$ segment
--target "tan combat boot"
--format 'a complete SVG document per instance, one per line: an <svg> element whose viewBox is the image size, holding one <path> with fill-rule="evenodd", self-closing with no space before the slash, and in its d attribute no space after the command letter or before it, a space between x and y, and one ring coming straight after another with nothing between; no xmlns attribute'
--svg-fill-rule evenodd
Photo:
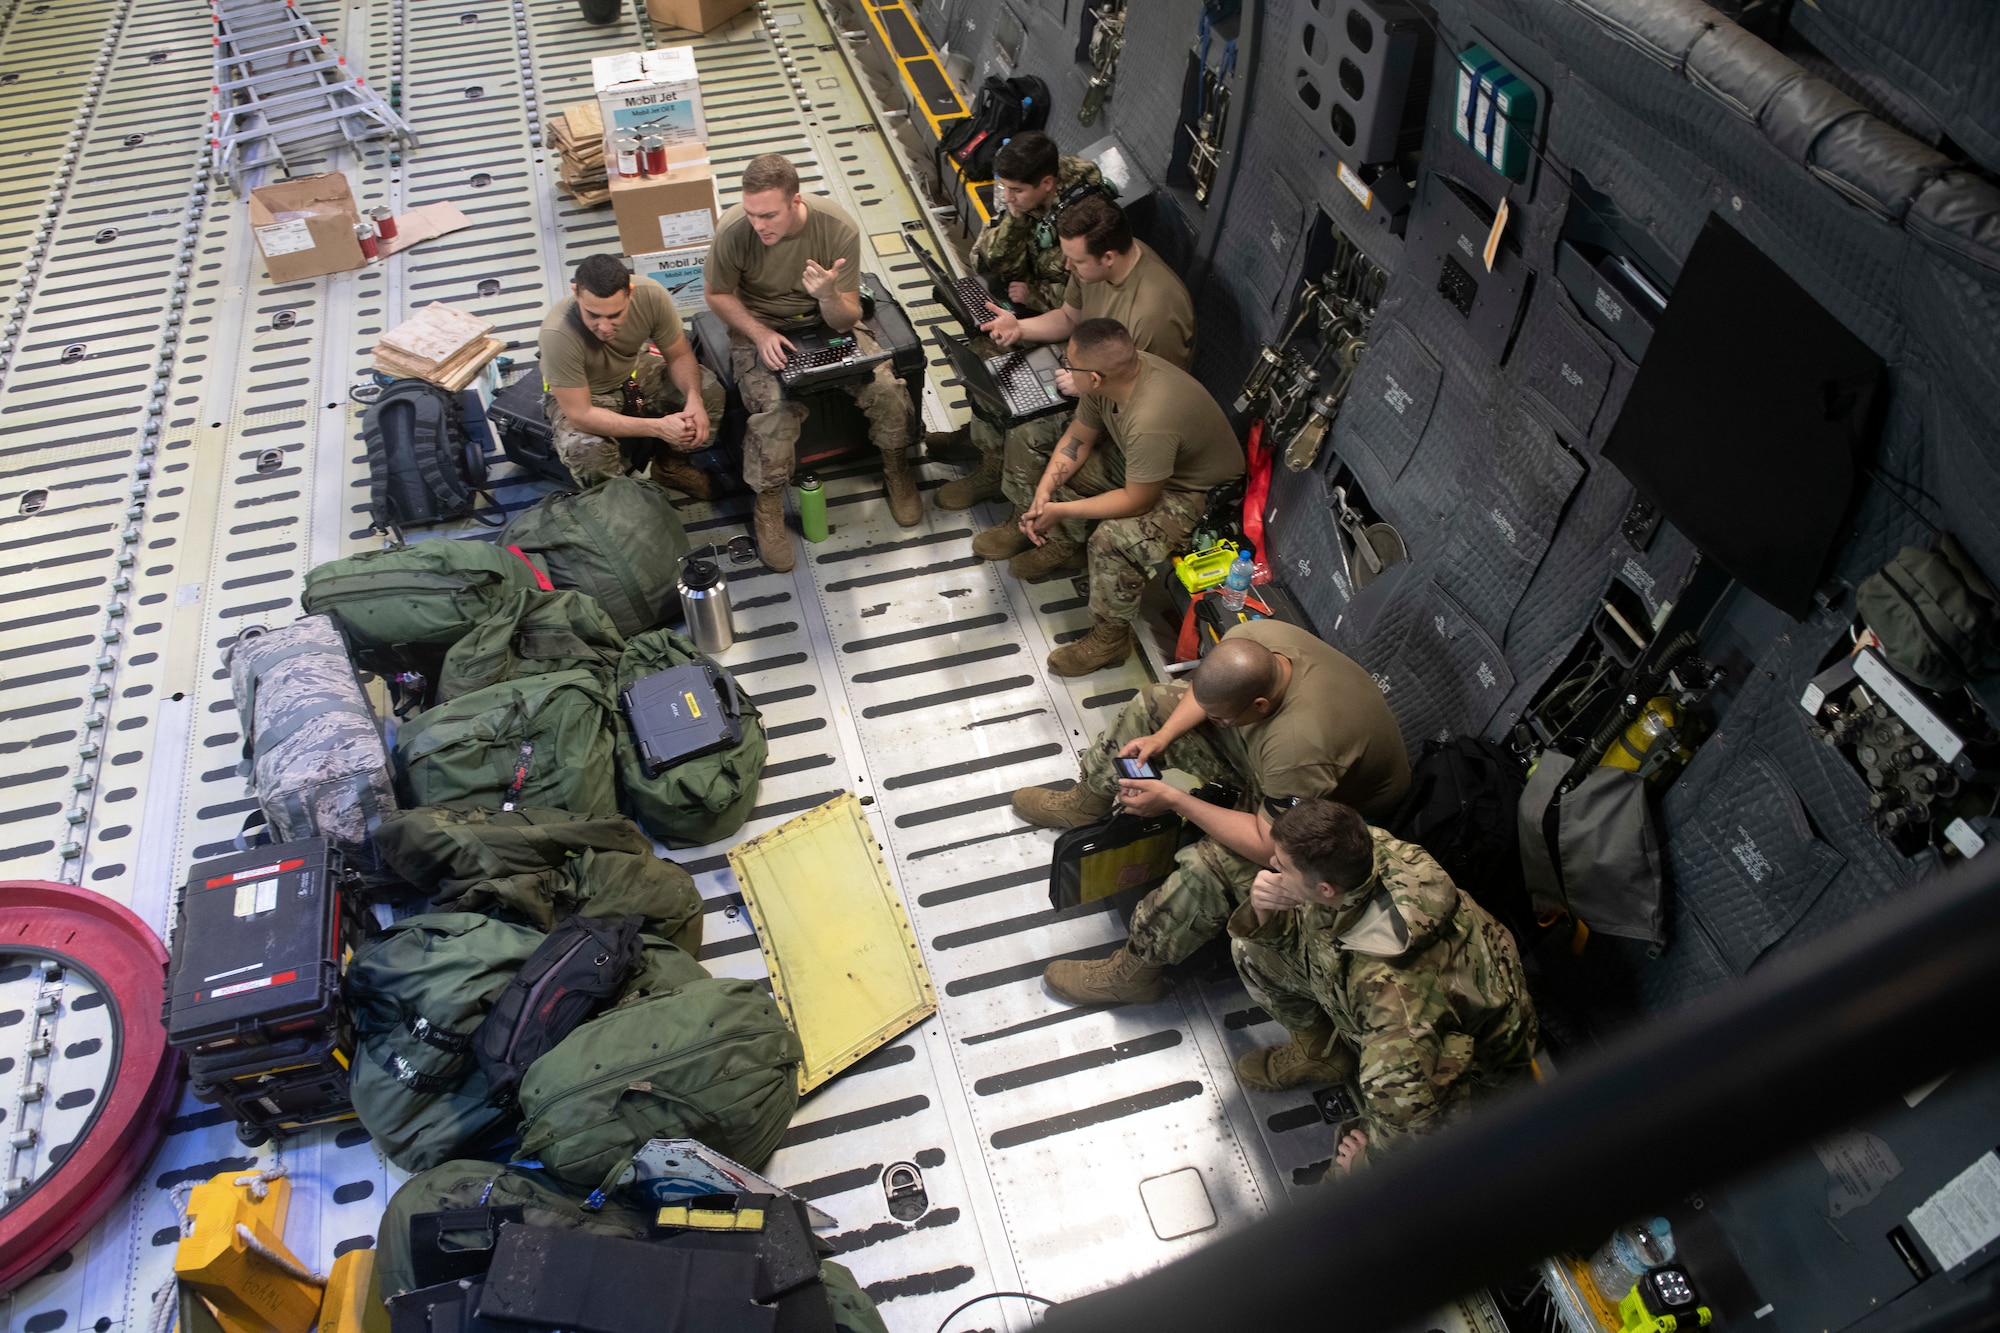
<svg viewBox="0 0 2000 1333"><path fill-rule="evenodd" d="M1058 532L1051 532L1043 545L1016 555L1009 561L1009 573L1024 582L1036 582L1055 577L1083 572L1086 567L1085 549Z"/></svg>
<svg viewBox="0 0 2000 1333"><path fill-rule="evenodd" d="M969 425L949 432L927 432L924 441L925 457L931 461L951 463L967 463L979 461L984 452L971 443Z"/></svg>
<svg viewBox="0 0 2000 1333"><path fill-rule="evenodd" d="M771 570L782 573L793 571L795 558L789 533L785 524L782 492L777 489L755 495L754 526L759 559Z"/></svg>
<svg viewBox="0 0 2000 1333"><path fill-rule="evenodd" d="M922 520L922 501L905 449L883 451L884 473L891 513L897 524L903 527L917 526Z"/></svg>
<svg viewBox="0 0 2000 1333"><path fill-rule="evenodd" d="M1008 560L1031 547L1032 543L1019 529L1020 508L1012 505L1004 521L985 529L976 535L972 543L974 553L984 559L992 561Z"/></svg>
<svg viewBox="0 0 2000 1333"><path fill-rule="evenodd" d="M1099 795L1080 782L1066 790L1059 791L1046 787L1028 787L1017 789L1012 798L1012 807L1017 816L1039 828L1072 828L1099 822L1111 812L1112 798Z"/></svg>
<svg viewBox="0 0 2000 1333"><path fill-rule="evenodd" d="M982 454L978 471L948 483L937 492L936 503L941 510L960 511L972 508L977 503L1005 498L1001 487L1002 460L999 454Z"/></svg>
<svg viewBox="0 0 2000 1333"><path fill-rule="evenodd" d="M663 452L655 454L650 467L651 480L695 499L708 500L715 498L716 492L715 480L712 475L695 466L685 456Z"/></svg>
<svg viewBox="0 0 2000 1333"><path fill-rule="evenodd" d="M1095 619L1090 633L1082 639L1052 651L1047 660L1047 666L1053 674L1066 677L1082 676L1123 663L1131 653L1133 642L1131 627L1126 621Z"/></svg>
<svg viewBox="0 0 2000 1333"><path fill-rule="evenodd" d="M1341 1051L1331 1058L1322 1055L1335 1036L1331 1023L1323 1022L1308 1031L1291 1033L1291 1039L1285 1045L1257 1048L1235 1061L1235 1071L1240 1082L1247 1087L1263 1091L1276 1091L1313 1084L1327 1084L1343 1080L1351 1070L1351 1063Z"/></svg>
<svg viewBox="0 0 2000 1333"><path fill-rule="evenodd" d="M1147 962L1122 946L1115 954L1100 960L1058 960L1048 964L1043 977L1045 988L1057 998L1074 1005L1089 1005L1119 1003L1151 1003L1164 998L1169 992L1164 967Z"/></svg>

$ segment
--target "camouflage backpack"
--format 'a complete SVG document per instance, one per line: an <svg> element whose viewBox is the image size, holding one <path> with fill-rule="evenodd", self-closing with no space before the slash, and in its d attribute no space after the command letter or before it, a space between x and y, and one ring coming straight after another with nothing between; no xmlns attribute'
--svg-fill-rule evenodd
<svg viewBox="0 0 2000 1333"><path fill-rule="evenodd" d="M301 602L307 613L329 613L339 621L358 665L386 676L403 670L434 674L443 651L491 613L506 593L538 587L537 571L521 557L484 541L442 538L360 554L319 565L307 573Z"/></svg>
<svg viewBox="0 0 2000 1333"><path fill-rule="evenodd" d="M517 548L539 566L555 586L592 595L627 638L659 626L670 616L680 564L690 545L667 491L647 478L614 477L579 493L555 493L515 517L499 538L501 546Z"/></svg>
<svg viewBox="0 0 2000 1333"><path fill-rule="evenodd" d="M609 814L615 811L611 699L588 671L574 670L525 677L492 685L431 708L401 728L394 748L398 782L410 806L465 800L497 807L536 805L586 814Z"/></svg>
<svg viewBox="0 0 2000 1333"><path fill-rule="evenodd" d="M577 592L529 590L514 593L502 600L491 615L474 626L446 652L438 678L437 695L439 702L521 676L576 669L588 670L607 686L614 677L626 640L595 600Z"/></svg>
<svg viewBox="0 0 2000 1333"><path fill-rule="evenodd" d="M691 955L699 952L703 921L702 901L691 877L679 865L654 855L651 841L630 821L618 816L583 817L556 810L498 810L429 807L399 812L377 828L376 842L385 863L408 881L433 891L436 910L498 912L545 930L567 916L643 916L643 930L669 940Z"/></svg>
<svg viewBox="0 0 2000 1333"><path fill-rule="evenodd" d="M309 616L269 632L244 632L227 652L232 691L244 738L242 772L250 781L266 819L279 843L321 836L338 845L352 863L371 872L379 863L370 839L372 827L397 808L386 752L377 721L354 675L339 630L328 616Z"/></svg>
<svg viewBox="0 0 2000 1333"><path fill-rule="evenodd" d="M580 1191L566 1191L536 1171L478 1161L451 1161L410 1178L393 1195L378 1227L376 1270L382 1297L393 1298L417 1288L410 1224L413 1218L447 1212L467 1214L451 1221L476 1222L472 1210L519 1208L527 1226L576 1230L641 1240L650 1234L652 1206L640 1208L611 1197L595 1209L584 1206ZM824 1260L819 1270L839 1333L888 1333L876 1307L846 1267ZM490 1235L476 1230L441 1230L437 1240L459 1247L480 1248L491 1243Z"/></svg>
<svg viewBox="0 0 2000 1333"><path fill-rule="evenodd" d="M610 1010L582 1026L530 1067L519 1091L524 1122L515 1161L538 1161L550 1176L585 1192L603 1187L641 1145L655 1137L693 1137L753 1168L760 1167L777 1145L798 1102L796 1071L803 1051L767 993L755 984L739 980L699 979Z"/></svg>
<svg viewBox="0 0 2000 1333"><path fill-rule="evenodd" d="M758 710L718 665L717 672L740 703L741 740L733 747L688 759L655 777L648 775L628 726L620 725L617 737L618 771L625 807L649 833L674 848L703 846L731 836L745 823L755 803L761 774L767 757L767 743ZM621 693L640 678L702 657L691 640L669 629L638 635L628 645L618 667L616 689Z"/></svg>
<svg viewBox="0 0 2000 1333"><path fill-rule="evenodd" d="M355 953L345 977L346 998L356 1031L357 1048L350 1074L351 1096L359 1118L389 1159L404 1170L420 1170L479 1149L510 1128L515 1114L489 1105L489 1090L471 1049L472 1038L494 1001L544 939L540 931L469 913L430 913L400 920Z"/></svg>

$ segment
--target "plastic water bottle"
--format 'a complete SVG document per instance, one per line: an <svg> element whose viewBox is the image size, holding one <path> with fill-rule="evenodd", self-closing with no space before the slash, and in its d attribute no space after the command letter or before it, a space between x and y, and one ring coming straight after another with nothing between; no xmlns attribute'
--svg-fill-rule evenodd
<svg viewBox="0 0 2000 1333"><path fill-rule="evenodd" d="M1239 552L1231 563L1224 583L1218 587L1217 594L1224 607L1233 612L1243 608L1254 577L1254 563L1246 552Z"/></svg>
<svg viewBox="0 0 2000 1333"><path fill-rule="evenodd" d="M1676 1249L1668 1219L1657 1216L1643 1222L1635 1222L1620 1227L1592 1258L1590 1268L1592 1279L1602 1299L1615 1308L1648 1269L1670 1262L1674 1257Z"/></svg>

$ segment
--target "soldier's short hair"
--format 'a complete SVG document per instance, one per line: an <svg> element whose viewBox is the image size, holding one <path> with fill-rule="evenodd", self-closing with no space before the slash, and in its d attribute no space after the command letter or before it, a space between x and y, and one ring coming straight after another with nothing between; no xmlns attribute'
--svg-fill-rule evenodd
<svg viewBox="0 0 2000 1333"><path fill-rule="evenodd" d="M1094 363L1092 368L1102 372L1109 372L1125 366L1136 357L1136 347L1129 332L1121 322L1109 318L1095 318L1082 321L1073 329L1070 341L1076 350Z"/></svg>
<svg viewBox="0 0 2000 1333"><path fill-rule="evenodd" d="M1353 807L1327 799L1306 798L1274 818L1271 838L1312 883L1327 883L1345 891L1364 884L1374 873L1374 840L1365 819Z"/></svg>
<svg viewBox="0 0 2000 1333"><path fill-rule="evenodd" d="M996 178L1018 184L1036 185L1045 179L1058 176L1060 168L1060 153L1054 141L1041 131L1026 131L1011 137L994 156L994 170Z"/></svg>
<svg viewBox="0 0 2000 1333"><path fill-rule="evenodd" d="M1266 646L1249 637L1233 636L1217 642L1192 674L1190 685L1197 701L1206 708L1229 714L1240 713L1258 698L1269 696L1280 678L1276 655Z"/></svg>
<svg viewBox="0 0 2000 1333"><path fill-rule="evenodd" d="M595 254L586 257L578 264L573 281L580 290L597 298L606 298L627 291L632 276L621 257L609 254Z"/></svg>
<svg viewBox="0 0 2000 1333"><path fill-rule="evenodd" d="M1064 239L1084 238L1089 255L1097 256L1128 251L1134 246L1134 236L1123 209L1103 195L1094 193L1085 196L1060 214L1056 227L1058 237Z"/></svg>
<svg viewBox="0 0 2000 1333"><path fill-rule="evenodd" d="M796 168L788 158L778 153L766 153L753 158L745 167L740 180L740 193L746 195L777 190L789 196L800 192L800 178Z"/></svg>

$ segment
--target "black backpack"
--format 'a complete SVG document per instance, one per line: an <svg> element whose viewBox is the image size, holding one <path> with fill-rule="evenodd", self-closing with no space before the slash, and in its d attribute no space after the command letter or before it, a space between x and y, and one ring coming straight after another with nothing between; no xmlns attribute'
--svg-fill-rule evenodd
<svg viewBox="0 0 2000 1333"><path fill-rule="evenodd" d="M1526 905L1518 847L1517 812L1525 784L1518 764L1499 744L1476 736L1460 736L1445 740L1427 740L1413 769L1408 794L1386 826L1395 837L1421 846L1433 856L1457 884L1504 923L1512 925L1523 917Z"/></svg>
<svg viewBox="0 0 2000 1333"><path fill-rule="evenodd" d="M994 179L993 160L1000 147L1016 134L1045 127L1051 106L1048 87L1042 79L1031 75L1006 78L996 75L985 79L970 116L954 125L941 139L938 153L948 156L966 181L976 182Z"/></svg>
<svg viewBox="0 0 2000 1333"><path fill-rule="evenodd" d="M461 425L459 397L441 386L420 379L406 378L393 381L368 408L363 423L371 483L370 514L373 525L382 530L432 524L471 514L487 480L484 455Z"/></svg>
<svg viewBox="0 0 2000 1333"><path fill-rule="evenodd" d="M512 1105L529 1065L597 1012L621 987L639 963L643 949L639 933L645 918L636 914L615 918L570 917L558 923L523 964L513 980L497 999L473 1035L472 1048L490 1088L489 1101L495 1105Z"/></svg>

